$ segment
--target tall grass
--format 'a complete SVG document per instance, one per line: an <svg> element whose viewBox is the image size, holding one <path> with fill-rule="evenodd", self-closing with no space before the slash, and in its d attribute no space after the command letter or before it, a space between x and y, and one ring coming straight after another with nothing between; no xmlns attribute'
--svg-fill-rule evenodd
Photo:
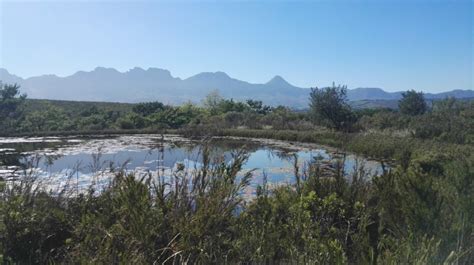
<svg viewBox="0 0 474 265"><path fill-rule="evenodd" d="M243 152L235 153L230 163L211 158L208 147L202 150L202 167L188 168L180 164L169 175L153 172L140 175L118 169L112 181L106 187L92 186L80 192L72 185L66 185L58 192L51 192L43 187L33 175L14 182L0 182L0 259L5 263L34 264L57 263L130 264L410 264L470 264L474 261L473 244L474 214L472 153L446 157L432 156L409 158L406 167L401 166L369 181L365 169L358 163L348 178L341 160L330 167L316 159L301 169L295 161L295 183L273 187L265 180L251 200L242 197L243 191L250 183L253 172L239 173L248 156Z"/></svg>

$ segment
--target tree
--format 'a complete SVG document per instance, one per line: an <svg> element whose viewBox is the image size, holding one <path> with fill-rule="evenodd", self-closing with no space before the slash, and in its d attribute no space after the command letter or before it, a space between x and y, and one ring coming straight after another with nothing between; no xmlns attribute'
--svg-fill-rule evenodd
<svg viewBox="0 0 474 265"><path fill-rule="evenodd" d="M421 115L425 113L427 109L427 105L425 100L424 97L423 92L417 92L413 90L410 90L402 94L402 98L399 102L399 109L402 114L408 115L412 116Z"/></svg>
<svg viewBox="0 0 474 265"><path fill-rule="evenodd" d="M272 107L265 105L263 105L262 101L260 101L248 99L246 102L249 107L250 107L252 111L256 112L256 113L265 115L272 111Z"/></svg>
<svg viewBox="0 0 474 265"><path fill-rule="evenodd" d="M217 112L219 108L220 105L224 99L223 99L218 90L214 90L208 94L203 100L203 104L205 108L207 108L210 112L212 115L217 114Z"/></svg>
<svg viewBox="0 0 474 265"><path fill-rule="evenodd" d="M13 128L18 121L22 113L21 112L20 108L26 99L26 95L20 95L20 86L16 84L2 84L0 81L0 128L4 130L8 130Z"/></svg>
<svg viewBox="0 0 474 265"><path fill-rule="evenodd" d="M346 86L337 85L336 87L334 83L331 87L321 88L322 89L317 88L311 89L310 98L310 114L314 122L338 130L350 131L356 121L356 117L347 103L347 99L346 96L347 90Z"/></svg>
<svg viewBox="0 0 474 265"><path fill-rule="evenodd" d="M21 103L26 99L26 95L20 95L20 86L16 84L2 84L0 81L0 114L2 117L6 117L10 116L16 112Z"/></svg>
<svg viewBox="0 0 474 265"><path fill-rule="evenodd" d="M221 100L218 106L218 113L237 112L243 112L248 109L248 106L241 102L237 102L232 99L228 100L229 99L224 99L222 100Z"/></svg>

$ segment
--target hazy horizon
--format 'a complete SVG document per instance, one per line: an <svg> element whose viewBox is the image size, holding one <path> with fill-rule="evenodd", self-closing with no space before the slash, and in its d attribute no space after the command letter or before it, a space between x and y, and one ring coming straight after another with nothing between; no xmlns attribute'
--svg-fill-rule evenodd
<svg viewBox="0 0 474 265"><path fill-rule="evenodd" d="M334 82L353 87L379 87L390 92L413 89L434 93L455 89L473 89L472 3L468 1L446 2L387 2L383 3L365 2L301 2L293 3L247 2L243 3L233 2L137 2L25 2L1 1L0 6L1 21L0 38L0 66L13 74L25 78L47 74L54 74L61 77L71 75L78 71L90 71L98 66L109 67L125 72L134 67L167 69L176 77L184 79L199 73L223 71L233 78L261 85L278 74L297 87L322 87Z"/></svg>
<svg viewBox="0 0 474 265"><path fill-rule="evenodd" d="M69 75L58 75L54 73L46 73L38 75L25 77L26 76L20 76L12 72L5 68L1 67L0 68L6 70L10 74L18 77L24 80L31 78L35 78L47 76L55 76L59 78L67 78L72 76L78 73L83 72L90 73L95 71L99 68L108 69L112 69L116 71L121 74L125 74L130 72L136 69L140 69L146 71L153 69L165 70L170 72L170 74L173 78L177 78L181 80L185 80L196 76L201 74L208 73L215 74L220 72L226 74L229 78L234 79L252 84L265 84L271 81L275 78L279 77L291 85L300 88L307 89L314 88L317 86L309 87L299 87L295 85L291 82L286 79L285 76L277 74L268 80L260 83L255 83L244 80L238 79L228 73L221 71L212 72L206 71L198 72L192 75L186 77L176 76L172 72L165 68L155 67L147 67L147 68L136 66L126 70L122 71L113 67L102 66L98 66L92 69L83 70L79 70ZM407 90L397 90L389 91L382 87L366 86L361 86L359 87L348 87L348 89L369 88L377 88L390 93L397 92L403 92ZM425 93L440 93L453 91L458 90L469 90L473 91L473 89L453 88L446 88L446 89L434 92L419 90ZM331 84L323 84L316 87L327 87L332 85L332 81ZM0 74L0 82L2 78ZM343 84L337 84L340 85L345 85Z"/></svg>

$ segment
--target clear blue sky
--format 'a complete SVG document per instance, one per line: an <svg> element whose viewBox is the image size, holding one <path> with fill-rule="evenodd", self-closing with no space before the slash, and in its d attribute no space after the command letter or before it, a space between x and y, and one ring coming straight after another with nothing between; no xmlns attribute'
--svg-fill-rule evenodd
<svg viewBox="0 0 474 265"><path fill-rule="evenodd" d="M19 76L26 77L43 74L69 75L79 70L91 70L98 66L113 67L123 72L138 65L143 68L156 67L167 69L182 79L203 71L225 71L232 77L261 84L276 75L281 75L291 83L303 87L328 85L333 81L353 87L381 87L389 91L412 89L434 92L455 89L473 89L473 5L471 1L401 1L271 2L157 2L79 1L75 2L45 1L16 2L0 0L1 29L0 34L0 66Z"/></svg>

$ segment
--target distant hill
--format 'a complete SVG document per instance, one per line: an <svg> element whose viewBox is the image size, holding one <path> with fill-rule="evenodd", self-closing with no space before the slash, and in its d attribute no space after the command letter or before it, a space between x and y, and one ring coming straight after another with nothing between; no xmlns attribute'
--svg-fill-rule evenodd
<svg viewBox="0 0 474 265"><path fill-rule="evenodd" d="M348 96L349 100L353 101L364 100L390 100L397 99L401 98L402 92L392 92L394 93L387 92L380 88L356 88L354 89L349 89L348 92Z"/></svg>
<svg viewBox="0 0 474 265"><path fill-rule="evenodd" d="M349 102L350 106L355 109L377 108L381 108L398 109L398 107L399 99L388 100L370 99L366 99L362 100L354 100ZM428 106L432 106L436 101L444 99L446 97L427 97L427 102ZM458 97L459 100L464 101L474 101L474 97Z"/></svg>
<svg viewBox="0 0 474 265"><path fill-rule="evenodd" d="M22 87L22 91L27 93L30 98L62 100L91 101L125 102L130 103L148 101L159 101L170 104L178 104L189 101L198 102L213 90L218 89L223 97L237 100L254 99L261 100L270 105L285 105L297 108L307 108L310 89L293 86L280 76L276 76L264 84L255 84L232 78L223 72L204 72L185 79L173 77L168 70L152 68L146 70L137 67L125 72L120 72L112 68L97 67L92 72L80 71L70 76L60 77L53 75L45 75L27 78L22 78L9 73L6 69L0 68L0 80L5 83L19 83ZM401 92L387 92L380 88L356 88L348 90L348 97L349 101L372 100L398 100L401 96ZM451 96L462 98L474 97L474 90L454 90L437 94L426 94L427 99L436 99Z"/></svg>
<svg viewBox="0 0 474 265"><path fill-rule="evenodd" d="M362 100L354 100L349 102L352 108L356 109L377 108L381 108L398 109L398 99L387 100L373 99L372 100L368 99L364 99Z"/></svg>

